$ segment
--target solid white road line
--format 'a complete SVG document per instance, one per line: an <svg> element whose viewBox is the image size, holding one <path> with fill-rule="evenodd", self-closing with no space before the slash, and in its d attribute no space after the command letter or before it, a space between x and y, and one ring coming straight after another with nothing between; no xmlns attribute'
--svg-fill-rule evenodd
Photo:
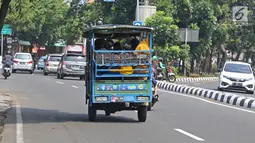
<svg viewBox="0 0 255 143"><path fill-rule="evenodd" d="M255 112L250 110L240 108L229 105L222 104L215 102L200 98L201 97L197 97L193 95L183 94L175 92L166 91L162 90L158 90L161 92L170 93L170 94L182 96L195 99L209 103L216 105L219 105L220 106L229 108L237 110L246 112L250 113L255 114Z"/></svg>
<svg viewBox="0 0 255 143"><path fill-rule="evenodd" d="M180 129L173 129L176 130L178 132L190 137L198 141L204 141L204 139L198 137L192 134Z"/></svg>
<svg viewBox="0 0 255 143"><path fill-rule="evenodd" d="M16 143L24 143L23 134L23 122L21 112L21 107L19 103L18 104L16 99L16 123L17 121L16 126Z"/></svg>
<svg viewBox="0 0 255 143"><path fill-rule="evenodd" d="M56 81L56 83L61 84L65 84L62 82Z"/></svg>
<svg viewBox="0 0 255 143"><path fill-rule="evenodd" d="M79 88L79 87L72 85L73 88Z"/></svg>

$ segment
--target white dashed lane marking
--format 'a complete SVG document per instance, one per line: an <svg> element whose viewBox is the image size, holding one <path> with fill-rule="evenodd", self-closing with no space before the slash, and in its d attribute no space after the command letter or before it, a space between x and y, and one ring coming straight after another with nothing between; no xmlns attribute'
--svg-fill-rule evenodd
<svg viewBox="0 0 255 143"><path fill-rule="evenodd" d="M79 88L79 87L72 85L73 88Z"/></svg>
<svg viewBox="0 0 255 143"><path fill-rule="evenodd" d="M181 129L173 129L176 131L187 136L192 138L198 141L203 141L205 140L196 136Z"/></svg>
<svg viewBox="0 0 255 143"><path fill-rule="evenodd" d="M65 84L62 82L56 81L56 83L61 84Z"/></svg>

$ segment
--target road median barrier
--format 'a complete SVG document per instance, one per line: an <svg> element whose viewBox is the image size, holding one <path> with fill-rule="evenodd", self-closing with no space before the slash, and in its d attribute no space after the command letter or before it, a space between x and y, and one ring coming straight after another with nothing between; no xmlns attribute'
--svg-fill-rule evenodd
<svg viewBox="0 0 255 143"><path fill-rule="evenodd" d="M159 89L162 89L168 91L175 92L192 95L200 97L207 98L217 101L232 105L235 105L247 108L251 108L255 109L255 100L248 97L233 94L224 92L206 89L195 87L188 86L184 85L179 85L177 84L160 81L158 81L157 84Z"/></svg>

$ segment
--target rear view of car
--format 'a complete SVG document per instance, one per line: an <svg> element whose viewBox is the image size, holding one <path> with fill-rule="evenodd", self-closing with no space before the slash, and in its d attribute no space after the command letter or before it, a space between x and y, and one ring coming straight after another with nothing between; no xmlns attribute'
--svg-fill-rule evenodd
<svg viewBox="0 0 255 143"><path fill-rule="evenodd" d="M16 53L14 56L13 62L13 66L12 71L14 73L17 71L29 71L31 75L33 72L33 65L34 65L32 57L30 53Z"/></svg>
<svg viewBox="0 0 255 143"><path fill-rule="evenodd" d="M44 75L48 75L50 73L57 73L57 69L62 55L58 54L49 54L44 61L45 65L44 63Z"/></svg>
<svg viewBox="0 0 255 143"><path fill-rule="evenodd" d="M44 68L44 59L46 59L46 56L42 56L38 61L37 66L38 70L43 70Z"/></svg>
<svg viewBox="0 0 255 143"><path fill-rule="evenodd" d="M81 54L64 54L62 58L58 68L57 78L59 78L63 79L65 77L80 77L80 80L83 80L85 75L85 68L86 64L85 60L85 56Z"/></svg>
<svg viewBox="0 0 255 143"><path fill-rule="evenodd" d="M241 62L226 62L222 71L220 77L218 88L220 90L231 90L246 91L249 93L253 94L254 92L254 86L255 82L253 72L251 68L250 64Z"/></svg>

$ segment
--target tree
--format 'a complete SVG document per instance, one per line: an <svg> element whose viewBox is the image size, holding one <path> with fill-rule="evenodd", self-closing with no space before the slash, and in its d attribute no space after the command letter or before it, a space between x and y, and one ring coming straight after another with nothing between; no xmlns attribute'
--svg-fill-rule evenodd
<svg viewBox="0 0 255 143"><path fill-rule="evenodd" d="M22 39L30 41L31 43L35 42L40 45L44 45L43 46L47 43L53 43L62 37L61 26L63 24L68 7L66 3L62 0L54 0L34 1L32 2L28 0L26 0L17 7L15 2L12 3L6 21L11 24L14 31L18 33L18 36ZM17 14L17 12L19 8L19 12Z"/></svg>
<svg viewBox="0 0 255 143"><path fill-rule="evenodd" d="M158 45L163 47L167 45L165 44L168 44L168 46L172 46L176 44L177 44L178 37L177 34L178 26L174 24L174 22L173 17L168 16L167 17L163 11L157 11L157 13L147 19L146 20L146 25L149 26L154 27L154 44Z"/></svg>
<svg viewBox="0 0 255 143"><path fill-rule="evenodd" d="M7 14L8 10L11 0L2 0L0 12L0 29L1 31L5 20L5 18Z"/></svg>

